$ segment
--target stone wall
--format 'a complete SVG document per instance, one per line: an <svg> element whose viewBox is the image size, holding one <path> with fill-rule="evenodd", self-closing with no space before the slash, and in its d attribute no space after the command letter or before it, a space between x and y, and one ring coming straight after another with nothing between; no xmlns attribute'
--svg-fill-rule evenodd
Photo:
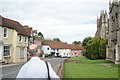
<svg viewBox="0 0 120 80"><path fill-rule="evenodd" d="M120 64L120 46L119 48L120 40L120 29L119 31L120 25L120 12L119 14L120 8L120 2L115 0L114 2L113 0L113 2L109 4L109 29L108 33L109 31L108 37L108 41L106 58L107 59L114 61L115 64Z"/></svg>

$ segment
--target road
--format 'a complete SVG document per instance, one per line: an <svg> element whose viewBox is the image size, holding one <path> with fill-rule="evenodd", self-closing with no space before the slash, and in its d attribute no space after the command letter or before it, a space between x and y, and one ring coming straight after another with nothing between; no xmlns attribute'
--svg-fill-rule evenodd
<svg viewBox="0 0 120 80"><path fill-rule="evenodd" d="M4 67L2 69L2 75L1 74L0 77L2 76L3 79L4 78L16 78L17 75L20 69L24 63L21 64L12 66ZM47 61L50 62L55 72L57 73L58 70L61 63L65 58L54 58L50 59L46 59L43 61ZM1 71L1 67L0 69Z"/></svg>

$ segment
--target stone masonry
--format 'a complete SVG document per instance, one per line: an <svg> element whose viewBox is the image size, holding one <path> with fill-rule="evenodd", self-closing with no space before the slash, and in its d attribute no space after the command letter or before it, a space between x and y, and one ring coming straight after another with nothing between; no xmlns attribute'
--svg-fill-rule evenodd
<svg viewBox="0 0 120 80"><path fill-rule="evenodd" d="M120 64L120 1L118 0L114 0L112 3L110 0L109 5L109 30L108 39L108 43L106 51L106 58L107 60L111 60L114 61L115 64Z"/></svg>
<svg viewBox="0 0 120 80"><path fill-rule="evenodd" d="M95 36L100 36L101 38L108 39L108 45L106 47L106 60L111 60L116 64L120 64L120 0L113 0L111 3L111 0L110 0L109 5L109 18L106 11L101 11L101 13L100 18L97 18L97 30Z"/></svg>
<svg viewBox="0 0 120 80"><path fill-rule="evenodd" d="M101 11L100 17L101 18L97 17L97 31L95 35L96 36L98 36L105 39L108 38L108 17L106 9L105 11L103 11L105 10Z"/></svg>

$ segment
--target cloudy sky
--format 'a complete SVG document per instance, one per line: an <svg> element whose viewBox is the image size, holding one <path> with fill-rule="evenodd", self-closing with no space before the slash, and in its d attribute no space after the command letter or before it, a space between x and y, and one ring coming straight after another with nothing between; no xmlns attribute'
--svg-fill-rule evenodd
<svg viewBox="0 0 120 80"><path fill-rule="evenodd" d="M27 25L31 27L34 27L32 28L42 32L43 33L45 38L49 39L56 38L60 38L62 41L70 43L76 40L77 41L81 41L86 37L90 36L94 36L96 31L96 21L97 17L100 13L101 10L107 10L108 8L108 0L0 0L0 15L2 15L4 17L15 20L19 22L23 25Z"/></svg>

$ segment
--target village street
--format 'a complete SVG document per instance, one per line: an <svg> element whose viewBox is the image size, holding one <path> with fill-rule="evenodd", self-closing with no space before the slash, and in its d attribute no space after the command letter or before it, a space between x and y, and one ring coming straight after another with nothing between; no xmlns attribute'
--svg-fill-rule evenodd
<svg viewBox="0 0 120 80"><path fill-rule="evenodd" d="M0 77L2 76L3 79L4 78L15 78L18 73L19 69L21 68L24 63L22 63L17 65L4 67L2 69L2 75L1 74ZM44 61L46 61L50 62L52 66L56 73L57 73L58 70L61 63L65 58L52 58L50 59L44 59ZM1 67L0 69L1 71Z"/></svg>

